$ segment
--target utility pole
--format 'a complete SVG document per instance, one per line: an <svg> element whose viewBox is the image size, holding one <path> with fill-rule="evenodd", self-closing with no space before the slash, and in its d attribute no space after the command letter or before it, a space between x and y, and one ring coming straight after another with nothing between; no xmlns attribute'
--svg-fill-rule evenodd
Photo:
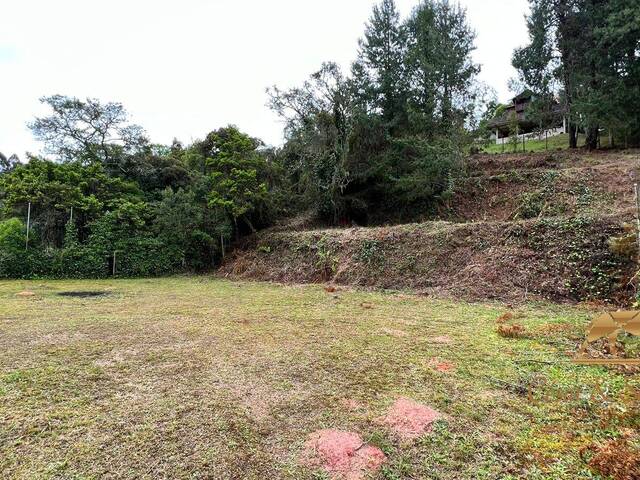
<svg viewBox="0 0 640 480"><path fill-rule="evenodd" d="M26 229L26 235L25 250L29 249L28 248L29 237L30 223L31 202L28 202L27 224Z"/></svg>

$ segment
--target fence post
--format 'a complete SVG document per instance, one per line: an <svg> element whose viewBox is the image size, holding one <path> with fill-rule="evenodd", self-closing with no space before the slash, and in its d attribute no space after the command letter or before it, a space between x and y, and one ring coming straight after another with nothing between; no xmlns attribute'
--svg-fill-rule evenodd
<svg viewBox="0 0 640 480"><path fill-rule="evenodd" d="M112 272L112 276L115 277L116 273L116 252L114 249L113 255Z"/></svg>
<svg viewBox="0 0 640 480"><path fill-rule="evenodd" d="M31 202L28 202L27 224L26 227L26 233L25 250L29 249L28 248L29 237L30 223Z"/></svg>

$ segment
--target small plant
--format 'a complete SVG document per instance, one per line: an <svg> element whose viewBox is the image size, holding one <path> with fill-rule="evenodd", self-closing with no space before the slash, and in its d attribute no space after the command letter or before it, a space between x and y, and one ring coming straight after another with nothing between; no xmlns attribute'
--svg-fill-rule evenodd
<svg viewBox="0 0 640 480"><path fill-rule="evenodd" d="M379 241L367 239L363 241L362 245L358 254L359 260L368 265L370 265L373 263L383 255L381 247Z"/></svg>
<svg viewBox="0 0 640 480"><path fill-rule="evenodd" d="M521 204L518 212L518 216L523 219L528 219L538 217L544 210L546 202L544 193L540 191L536 191L534 192L526 192L521 197Z"/></svg>
<svg viewBox="0 0 640 480"><path fill-rule="evenodd" d="M270 246L266 245L261 245L257 248L258 252L267 254L271 253L272 250Z"/></svg>
<svg viewBox="0 0 640 480"><path fill-rule="evenodd" d="M610 238L608 242L610 251L626 258L633 259L637 253L638 249L635 227L630 224L623 224L623 234L619 236Z"/></svg>
<svg viewBox="0 0 640 480"><path fill-rule="evenodd" d="M316 267L320 270L321 280L328 280L335 272L337 267L337 259L334 257L330 248L327 244L327 238L322 236L315 246L316 252Z"/></svg>

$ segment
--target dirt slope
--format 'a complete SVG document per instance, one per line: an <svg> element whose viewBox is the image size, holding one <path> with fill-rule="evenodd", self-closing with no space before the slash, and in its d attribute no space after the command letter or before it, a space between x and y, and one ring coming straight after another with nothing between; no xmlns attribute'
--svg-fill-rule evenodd
<svg viewBox="0 0 640 480"><path fill-rule="evenodd" d="M410 288L431 294L461 296L465 298L522 300L533 296L556 300L598 299L621 302L631 294L628 279L633 275L634 263L611 252L608 243L611 237L621 235L623 222L633 220L633 184L640 167L639 152L594 154L572 153L513 155L485 155L471 158L468 176L458 181L453 195L441 207L437 219L421 223L385 227L313 230L275 230L264 232L242 244L221 268L221 273L237 277L290 282L330 281L334 283L396 289Z"/></svg>

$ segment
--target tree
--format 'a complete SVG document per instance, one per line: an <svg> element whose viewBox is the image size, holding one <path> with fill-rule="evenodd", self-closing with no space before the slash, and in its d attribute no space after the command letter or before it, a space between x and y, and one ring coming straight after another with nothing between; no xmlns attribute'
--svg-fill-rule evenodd
<svg viewBox="0 0 640 480"><path fill-rule="evenodd" d="M523 80L531 89L542 97L548 94L550 84L555 80L561 85L558 89L569 123L570 147L574 149L577 145L577 128L581 127L586 133L586 144L588 148L597 148L600 125L619 126L637 124L638 62L640 55L640 29L637 24L637 16L640 12L639 2L632 0L530 0L531 12L528 18L530 41L528 45L515 52L513 62Z"/></svg>
<svg viewBox="0 0 640 480"><path fill-rule="evenodd" d="M472 61L471 54L474 49L475 35L467 23L465 10L459 5L452 5L446 0L424 0L414 10L407 23L408 40L407 66L411 87L411 97L410 104L414 114L411 120L421 133L447 135L463 128L473 110L477 92L474 86L479 67Z"/></svg>
<svg viewBox="0 0 640 480"><path fill-rule="evenodd" d="M589 104L598 107L597 114L602 125L609 128L610 138L615 138L611 133L615 132L625 145L631 142L640 143L640 71L640 11L640 1L612 0L604 3L599 2L600 23L593 31L593 42L599 54L594 57L594 64L597 71L599 89L592 92Z"/></svg>
<svg viewBox="0 0 640 480"><path fill-rule="evenodd" d="M143 195L136 184L109 176L102 165L96 164L85 166L75 163L59 163L32 157L28 163L18 165L13 170L0 174L0 215L8 217L16 216L22 218L26 218L28 202L32 204L31 217L32 226L39 230L40 236L45 246L60 247L64 236L64 229L73 207L75 221L81 226L81 237L85 238L87 224L97 219L116 202L123 199L132 200L138 199Z"/></svg>
<svg viewBox="0 0 640 480"><path fill-rule="evenodd" d="M258 151L262 142L241 132L234 126L229 126L210 133L203 142L199 143L196 148L205 159L204 163L207 175L210 180L210 190L208 194L208 206L224 211L232 222L238 235L238 220L242 221L253 232L257 231L252 221L252 215L260 209L260 204L267 201L268 191L262 175L266 169L265 161Z"/></svg>
<svg viewBox="0 0 640 480"><path fill-rule="evenodd" d="M374 6L372 14L365 30L364 37L359 40L359 48L358 57L352 66L353 80L356 91L357 101L364 105L365 111L379 113L390 130L394 131L405 126L406 122L406 106L407 88L405 74L406 34L405 28L400 21L400 17L393 0L383 0L380 4Z"/></svg>
<svg viewBox="0 0 640 480"><path fill-rule="evenodd" d="M2 173L11 171L14 168L20 163L18 156L15 154L13 154L7 158L1 151L0 154L0 174Z"/></svg>
<svg viewBox="0 0 640 480"><path fill-rule="evenodd" d="M140 126L127 123L127 113L122 104L111 102L103 104L96 99L87 98L83 101L75 97L55 95L41 98L40 102L48 105L53 111L53 115L37 118L29 126L37 140L45 142L45 151L64 161L78 161L84 164L95 162L101 162L106 165L117 165L123 155L132 154L147 143L144 132Z"/></svg>
<svg viewBox="0 0 640 480"><path fill-rule="evenodd" d="M287 143L285 155L289 158L289 168L292 175L298 178L309 195L316 198L321 215L337 223L344 210L343 194L350 181L350 175L348 166L349 152L349 140L353 126L354 110L354 101L349 83L336 63L326 63L300 87L281 92L276 86L268 90L270 97L269 106L285 120Z"/></svg>
<svg viewBox="0 0 640 480"><path fill-rule="evenodd" d="M203 270L213 266L216 258L216 254L220 253L220 236L227 238L231 235L228 221L224 218L218 218L211 224L206 220L207 210L202 207L207 198L202 198L195 189L186 190L180 189L175 191L168 187L163 191L161 200L154 205L154 231L165 243L183 251L185 264L197 270Z"/></svg>

